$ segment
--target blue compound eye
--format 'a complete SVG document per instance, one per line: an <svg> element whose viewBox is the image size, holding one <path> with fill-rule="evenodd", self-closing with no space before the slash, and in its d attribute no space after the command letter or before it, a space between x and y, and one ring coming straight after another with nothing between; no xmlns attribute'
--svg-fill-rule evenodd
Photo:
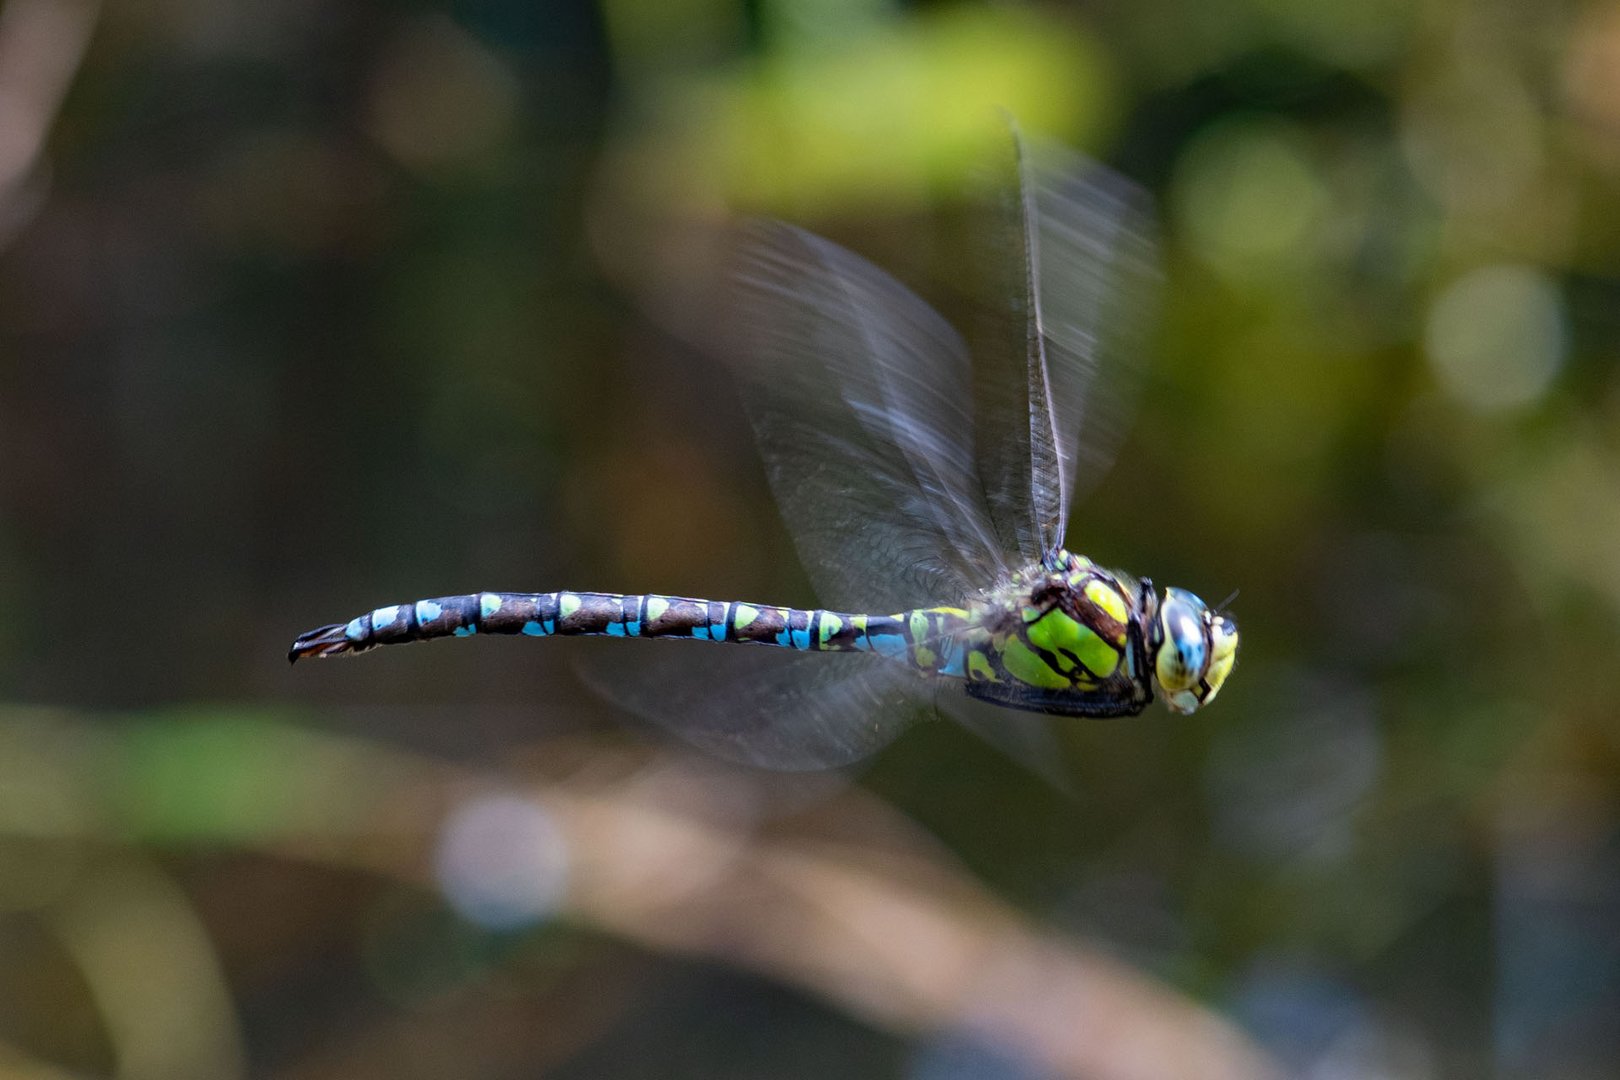
<svg viewBox="0 0 1620 1080"><path fill-rule="evenodd" d="M1154 658L1157 681L1175 708L1181 695L1192 690L1203 680L1209 664L1211 645L1208 629L1210 618L1207 607L1195 594L1171 587L1167 591L1158 613L1161 635L1161 642Z"/></svg>
<svg viewBox="0 0 1620 1080"><path fill-rule="evenodd" d="M1212 613L1201 599L1190 592L1173 588L1167 590L1158 614L1159 644L1154 656L1154 675L1170 709L1183 714L1194 712L1215 698L1234 666L1239 637L1235 622L1228 615Z"/></svg>

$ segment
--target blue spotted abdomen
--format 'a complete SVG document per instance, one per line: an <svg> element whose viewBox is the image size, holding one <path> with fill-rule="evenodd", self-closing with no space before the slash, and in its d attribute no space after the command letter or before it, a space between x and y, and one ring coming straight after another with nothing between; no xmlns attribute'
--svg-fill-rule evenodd
<svg viewBox="0 0 1620 1080"><path fill-rule="evenodd" d="M870 651L940 669L918 634L918 613L878 616L650 594L616 594L567 591L547 593L485 592L429 599L379 608L342 624L331 624L298 637L289 653L292 660L364 651L376 646L454 636L469 637L481 634L527 635L537 637L591 635L630 637L658 637L759 644L809 651Z"/></svg>

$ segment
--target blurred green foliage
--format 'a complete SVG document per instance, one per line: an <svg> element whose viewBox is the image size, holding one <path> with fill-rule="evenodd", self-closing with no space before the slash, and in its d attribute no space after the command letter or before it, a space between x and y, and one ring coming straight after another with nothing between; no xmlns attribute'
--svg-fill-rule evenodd
<svg viewBox="0 0 1620 1080"><path fill-rule="evenodd" d="M1066 800L964 733L939 724L906 736L862 778L1038 923L1084 937L1232 1016L1299 1075L1599 1077L1620 1057L1620 318L1620 3L1144 1L1005 5L765 0L469 0L413 5L104 4L74 81L35 159L17 122L0 144L0 413L0 668L10 689L0 768L0 1075L532 1075L826 1075L829 1059L875 1075L951 1076L937 1048L912 1049L793 992L615 944L566 922L499 934L460 920L432 890L309 853L385 811L421 825L438 804L411 800L404 749L461 769L520 770L561 733L634 740L570 675L567 647L446 646L288 672L282 655L297 630L387 601L488 587L637 589L800 602L809 598L721 371L681 343L682 224L763 209L881 247L906 234L923 199L976 165L993 107L1115 164L1159 197L1168 284L1144 406L1116 468L1075 518L1070 545L1106 563L1236 600L1246 651L1218 707L1190 722L1163 714L1062 732L1079 799ZM47 109L21 57L72 53L71 26L23 17L53 5L6 0L0 25L0 101ZM384 1050L416 1028L412 1061Z"/></svg>

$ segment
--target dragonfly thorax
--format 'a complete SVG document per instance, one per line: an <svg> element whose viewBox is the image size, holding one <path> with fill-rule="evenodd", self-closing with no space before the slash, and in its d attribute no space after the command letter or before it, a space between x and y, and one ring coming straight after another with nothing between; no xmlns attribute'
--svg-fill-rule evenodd
<svg viewBox="0 0 1620 1080"><path fill-rule="evenodd" d="M1086 559L1060 550L1010 577L1006 585L986 596L980 611L981 636L971 645L964 672L969 694L1006 706L1061 715L1106 716L1135 715L1151 700L1151 674L1147 656L1144 605L1153 606L1152 593Z"/></svg>
<svg viewBox="0 0 1620 1080"><path fill-rule="evenodd" d="M1226 615L1214 613L1195 594L1171 587L1160 598L1149 579L1138 582L1064 550L1056 550L1035 565L1013 574L1005 587L986 597L981 617L986 636L970 654L965 669L970 694L1004 705L1061 715L1117 716L1138 714L1158 688L1173 711L1191 713L1214 698L1234 664L1237 641L1236 624Z"/></svg>

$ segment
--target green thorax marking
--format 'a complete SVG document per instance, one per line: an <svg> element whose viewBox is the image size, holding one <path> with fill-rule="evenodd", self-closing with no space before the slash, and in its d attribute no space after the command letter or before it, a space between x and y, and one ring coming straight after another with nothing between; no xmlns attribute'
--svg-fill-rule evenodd
<svg viewBox="0 0 1620 1080"><path fill-rule="evenodd" d="M964 676L973 681L998 682L1004 676L1044 691L1094 691L1121 672L1133 603L1113 575L1077 558L1070 566L1045 572L1018 575L1009 591L991 599L984 610L990 639L967 653Z"/></svg>

